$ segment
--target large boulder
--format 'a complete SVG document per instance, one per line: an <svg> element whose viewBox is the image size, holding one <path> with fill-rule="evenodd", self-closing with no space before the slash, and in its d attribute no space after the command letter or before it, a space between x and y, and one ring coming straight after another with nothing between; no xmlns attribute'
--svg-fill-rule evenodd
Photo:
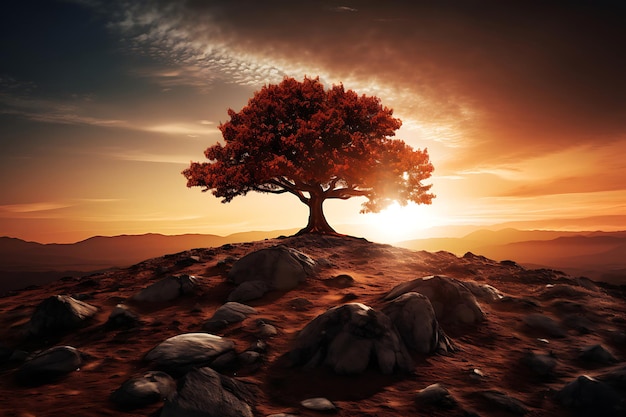
<svg viewBox="0 0 626 417"><path fill-rule="evenodd" d="M433 353L437 351L449 352L454 350L452 343L439 326L434 310L428 298L421 294L413 292L409 292L398 297L390 301L382 310L391 320L395 325L397 330L405 344L410 350L420 353Z"/></svg>
<svg viewBox="0 0 626 417"><path fill-rule="evenodd" d="M192 369L179 382L178 391L165 404L160 415L162 417L253 417L254 392L250 387L239 381L220 374L209 368Z"/></svg>
<svg viewBox="0 0 626 417"><path fill-rule="evenodd" d="M39 353L21 365L16 374L17 380L21 383L27 385L35 385L49 381L79 369L83 362L81 354L76 348L69 346L57 346Z"/></svg>
<svg viewBox="0 0 626 417"><path fill-rule="evenodd" d="M82 301L77 300L69 296L63 295L54 295L41 302L36 308L31 318L27 328L27 334L33 336L46 335L58 332L63 332L81 327L87 324L89 320L97 313L98 308Z"/></svg>
<svg viewBox="0 0 626 417"><path fill-rule="evenodd" d="M146 406L155 403L171 396L176 390L176 383L173 378L164 372L156 371L148 371L142 375L133 377L125 382L115 391L111 394L110 398L120 409L129 410Z"/></svg>
<svg viewBox="0 0 626 417"><path fill-rule="evenodd" d="M133 300L139 302L154 303L170 301L184 295L189 294L194 292L198 283L198 278L187 275L178 275L176 276L170 276L154 283L143 289L132 297Z"/></svg>
<svg viewBox="0 0 626 417"><path fill-rule="evenodd" d="M579 415L588 416L615 416L622 415L626 411L624 398L610 386L604 382L586 375L581 375L575 380L569 383L558 392L557 399L565 406L576 410Z"/></svg>
<svg viewBox="0 0 626 417"><path fill-rule="evenodd" d="M247 281L265 281L271 289L278 290L290 290L296 287L308 277L314 273L315 261L305 254L294 249L281 245L263 249L248 254L234 263L228 275L228 280L236 284L240 284Z"/></svg>
<svg viewBox="0 0 626 417"><path fill-rule="evenodd" d="M395 370L409 372L412 368L412 362L406 349L391 320L384 314L360 303L351 303L332 308L314 319L301 330L297 337L294 348L289 354L294 365L303 365L307 367L313 367L323 365L330 366L337 374L357 374L365 371L368 366L375 363L383 374L391 374Z"/></svg>
<svg viewBox="0 0 626 417"><path fill-rule="evenodd" d="M144 358L147 361L154 362L159 366L163 368L175 371L184 372L194 367L208 366L218 357L231 351L234 349L234 342L230 340L214 335L206 333L186 333L169 338L155 347L146 354Z"/></svg>
<svg viewBox="0 0 626 417"><path fill-rule="evenodd" d="M409 292L416 292L425 295L430 301L433 307L439 322L450 324L476 324L485 320L485 315L472 292L464 285L462 281L446 276L428 276L400 284L395 287L385 295L384 300L391 300Z"/></svg>

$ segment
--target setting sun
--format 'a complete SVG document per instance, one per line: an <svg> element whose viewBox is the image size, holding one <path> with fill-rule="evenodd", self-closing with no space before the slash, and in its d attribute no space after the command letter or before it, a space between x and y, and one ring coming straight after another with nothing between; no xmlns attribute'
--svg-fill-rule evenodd
<svg viewBox="0 0 626 417"><path fill-rule="evenodd" d="M420 231L440 224L440 219L438 219L431 206L419 206L415 204L409 204L403 207L395 201L394 203L379 213L372 213L364 215L364 219L378 240L382 242L396 242L413 238L420 235Z"/></svg>

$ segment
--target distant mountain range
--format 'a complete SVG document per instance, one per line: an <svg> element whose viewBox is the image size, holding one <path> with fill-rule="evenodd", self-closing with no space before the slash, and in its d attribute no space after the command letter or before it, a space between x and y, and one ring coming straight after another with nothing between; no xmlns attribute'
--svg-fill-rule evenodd
<svg viewBox="0 0 626 417"><path fill-rule="evenodd" d="M254 241L297 233L297 228L280 231L252 231L223 236L206 234L164 235L159 234L125 235L110 237L98 236L70 244L44 244L7 237L0 237L0 295L8 290L23 288L32 285L40 285L67 276L81 276L87 273L101 271L118 267L125 267L147 259L195 248L214 247L229 243Z"/></svg>
<svg viewBox="0 0 626 417"><path fill-rule="evenodd" d="M460 255L470 252L496 260L512 260L524 266L538 268L542 267L560 270L574 276L586 276L593 279L619 284L626 284L626 231L608 232L574 232L523 230L509 228L495 231L489 230L480 230L459 238L436 238L412 240L397 243L396 246L419 250L435 251L444 250Z"/></svg>
<svg viewBox="0 0 626 417"><path fill-rule="evenodd" d="M223 236L203 234L190 234L169 236L160 234L124 235L109 237L97 236L72 244L44 244L7 237L0 237L0 294L10 290L47 283L66 276L80 276L117 267L125 267L147 259L195 248L216 247L228 243L248 242L294 234L298 229L275 231L253 231ZM578 275L613 283L626 284L626 231L614 232L574 232L523 230L508 228L500 230L479 230L457 238L434 238L405 241L394 245L411 249L435 252L441 250L451 252L459 256L469 252L496 260L512 260L526 267L543 267L561 270L571 275Z"/></svg>

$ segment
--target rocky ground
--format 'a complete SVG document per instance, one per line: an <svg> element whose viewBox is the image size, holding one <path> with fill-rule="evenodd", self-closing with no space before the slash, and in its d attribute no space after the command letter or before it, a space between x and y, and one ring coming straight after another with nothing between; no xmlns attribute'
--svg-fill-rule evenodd
<svg viewBox="0 0 626 417"><path fill-rule="evenodd" d="M625 415L626 371L626 289L548 270L526 270L512 261L497 262L469 253L460 258L446 252L412 251L349 237L302 236L192 250L145 261L126 269L54 282L49 285L15 292L0 299L0 408L6 416L184 416L205 405L214 411L196 415L286 415L315 416L330 412L344 416L511 416ZM215 387L219 403L206 404L208 386ZM249 254L279 245L283 246L264 258ZM277 264L283 255L292 256L286 264ZM324 412L310 408L335 408Z"/></svg>

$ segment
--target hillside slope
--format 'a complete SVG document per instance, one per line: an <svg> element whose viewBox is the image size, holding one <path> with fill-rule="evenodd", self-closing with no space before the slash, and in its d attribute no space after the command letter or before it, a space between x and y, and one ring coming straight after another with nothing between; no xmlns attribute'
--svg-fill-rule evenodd
<svg viewBox="0 0 626 417"><path fill-rule="evenodd" d="M167 338L184 333L203 331L203 325L226 300L234 286L224 281L235 262L250 252L280 244L303 252L318 262L317 273L291 291L275 291L249 303L257 313L216 333L234 341L236 352L243 352L250 344L266 343L259 365L224 372L256 387L255 416L285 413L310 417L323 415L303 408L299 402L310 397L326 397L340 408L335 415L388 417L403 415L456 416L476 415L497 417L515 415L511 408L493 403L485 393L501 392L519 402L527 417L574 416L582 407L568 407L558 400L557 392L583 374L601 377L624 368L626 353L626 288L576 279L550 270L528 270L512 262L501 263L471 254L460 258L450 253L416 251L345 237L299 236L191 250L141 262L131 267L83 278L66 279L38 288L14 292L0 299L0 338L4 345L2 352L14 353L12 362L0 354L0 396L3 410L12 410L16 416L159 416L162 402L121 413L107 397L128 378L154 368L142 359L149 350ZM447 355L414 355L414 373L382 375L374 367L361 376L341 376L324 367L312 369L286 366L284 360L301 328L329 308L353 301L379 309L385 304L381 297L398 284L431 274L451 276L465 283L490 284L504 294L504 298L478 300L487 320L477 325L441 325L459 350ZM31 315L42 301L54 294L70 294L100 309L86 327L45 338L24 337ZM34 352L56 345L72 345L82 352L87 361L79 370L43 386L18 385L14 376L24 352ZM195 292L167 302L146 305L131 301L133 294L171 274L189 274L198 277L199 287ZM110 313L121 301L140 314L139 326L119 329L105 325ZM447 387L454 402L441 405L416 403L416 392L436 382ZM526 361L529 352L552 356L557 366L544 376L533 372ZM617 358L617 363L588 362L580 356L586 347L601 344ZM554 332L526 324L539 315L547 316L561 332ZM258 326L272 323L278 334L259 337ZM337 276L351 276L347 285L338 285ZM596 411L604 406L600 400L589 407Z"/></svg>

